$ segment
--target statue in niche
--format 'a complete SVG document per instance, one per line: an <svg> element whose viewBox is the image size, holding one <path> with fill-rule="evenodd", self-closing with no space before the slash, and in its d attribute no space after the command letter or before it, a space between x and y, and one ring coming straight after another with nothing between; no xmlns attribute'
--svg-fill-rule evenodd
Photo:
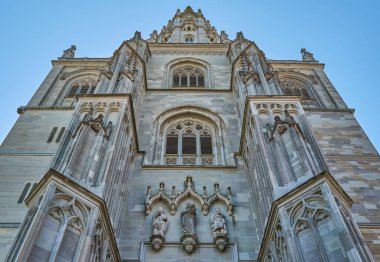
<svg viewBox="0 0 380 262"><path fill-rule="evenodd" d="M61 57L62 58L74 58L76 49L76 46L75 45L71 45L70 48L67 49L63 51L63 53Z"/></svg>
<svg viewBox="0 0 380 262"><path fill-rule="evenodd" d="M157 213L153 218L153 235L159 235L163 237L165 236L165 233L168 225L167 218L163 212L163 211L162 207L160 207L157 212Z"/></svg>
<svg viewBox="0 0 380 262"><path fill-rule="evenodd" d="M167 218L163 212L163 211L162 207L160 207L157 212L152 221L153 229L151 238L150 238L153 249L157 250L161 249L164 244L165 240L165 234L168 224Z"/></svg>
<svg viewBox="0 0 380 262"><path fill-rule="evenodd" d="M187 205L186 211L184 211L181 213L181 217L182 229L184 234L191 234L195 235L196 214L196 210L195 205L188 202Z"/></svg>
<svg viewBox="0 0 380 262"><path fill-rule="evenodd" d="M195 246L198 241L198 239L195 232L195 224L197 223L196 214L196 210L195 205L189 202L187 204L186 210L181 213L181 223L183 234L180 240L182 242L183 248L186 252L190 254L191 253L195 250Z"/></svg>
<svg viewBox="0 0 380 262"><path fill-rule="evenodd" d="M301 52L302 56L302 61L309 62L318 62L314 57L312 53L308 52L305 48L302 48L300 52Z"/></svg>
<svg viewBox="0 0 380 262"><path fill-rule="evenodd" d="M210 217L211 222L213 231L213 235L215 236L222 233L226 235L227 231L225 223L225 216L221 213L220 208L218 208L216 213Z"/></svg>
<svg viewBox="0 0 380 262"><path fill-rule="evenodd" d="M220 208L218 208L215 214L210 216L211 226L212 226L213 238L215 244L220 251L224 251L228 242L227 232L225 216L223 214L220 210Z"/></svg>

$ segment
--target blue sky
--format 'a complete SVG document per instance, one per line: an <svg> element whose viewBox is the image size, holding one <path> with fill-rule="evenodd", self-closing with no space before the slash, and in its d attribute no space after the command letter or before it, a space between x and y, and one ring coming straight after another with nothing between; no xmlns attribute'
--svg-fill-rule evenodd
<svg viewBox="0 0 380 262"><path fill-rule="evenodd" d="M50 61L61 55L63 50L73 44L77 46L76 57L109 57L123 40L131 38L136 30L141 31L144 38L148 38L153 29L160 30L174 14L177 8L183 9L189 4L194 10L201 8L203 13L219 31L224 29L233 39L238 31L242 31L247 38L254 41L266 54L269 59L300 59L300 49L304 47L314 54L315 58L326 65L325 69L330 79L350 108L356 109L355 116L378 150L380 149L380 133L378 129L380 125L380 91L378 73L380 66L380 6L379 1L327 1L323 0L315 1L224 1L220 0L196 1L154 0L140 1L100 1L96 0L74 1L4 1L0 2L0 87L2 98L0 105L0 141L1 143L17 119L17 108L26 104L52 67Z"/></svg>

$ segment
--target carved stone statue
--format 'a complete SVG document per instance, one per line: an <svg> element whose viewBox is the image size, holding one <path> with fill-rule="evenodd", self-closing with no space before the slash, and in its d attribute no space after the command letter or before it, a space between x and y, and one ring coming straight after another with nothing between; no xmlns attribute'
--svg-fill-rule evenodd
<svg viewBox="0 0 380 262"><path fill-rule="evenodd" d="M183 234L180 240L181 240L183 247L183 248L187 253L191 253L195 250L195 246L198 241L198 239L195 232L195 226L197 222L196 215L196 210L195 205L189 202L187 204L186 211L181 212L181 223Z"/></svg>
<svg viewBox="0 0 380 262"><path fill-rule="evenodd" d="M224 251L226 246L228 243L227 231L226 224L225 216L222 213L219 208L218 208L215 214L210 216L211 226L212 226L213 238L215 244L220 251Z"/></svg>
<svg viewBox="0 0 380 262"><path fill-rule="evenodd" d="M167 218L163 212L162 208L160 207L157 212L157 213L153 218L153 230L152 234L155 235L160 235L164 237L168 225Z"/></svg>
<svg viewBox="0 0 380 262"><path fill-rule="evenodd" d="M75 45L71 45L71 47L63 51L63 53L61 57L62 58L74 58L76 49L76 46Z"/></svg>
<svg viewBox="0 0 380 262"><path fill-rule="evenodd" d="M302 61L309 62L317 62L317 61L313 56L313 54L309 52L304 48L302 48L300 52L302 53Z"/></svg>
<svg viewBox="0 0 380 262"><path fill-rule="evenodd" d="M184 234L193 234L195 235L196 214L196 210L195 205L188 202L187 205L186 211L183 211L181 214L181 219L182 229Z"/></svg>
<svg viewBox="0 0 380 262"><path fill-rule="evenodd" d="M162 208L160 207L157 212L155 216L153 218L152 223L153 227L152 234L151 238L150 238L152 246L155 250L157 250L161 249L165 241L165 234L168 224L167 218L163 212Z"/></svg>

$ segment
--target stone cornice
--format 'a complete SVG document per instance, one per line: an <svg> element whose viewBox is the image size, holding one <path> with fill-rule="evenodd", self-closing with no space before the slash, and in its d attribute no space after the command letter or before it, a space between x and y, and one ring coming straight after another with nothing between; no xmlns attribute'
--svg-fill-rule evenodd
<svg viewBox="0 0 380 262"><path fill-rule="evenodd" d="M231 93L231 90L229 89L214 89L196 88L173 88L149 88L145 91L150 92L161 92L180 93L186 92L193 93Z"/></svg>
<svg viewBox="0 0 380 262"><path fill-rule="evenodd" d="M81 58L63 58L56 60L52 60L52 65L63 65L68 66L72 65L73 66L77 66L82 65L87 63L94 64L101 66L105 65L110 59L111 58L92 58L85 57Z"/></svg>
<svg viewBox="0 0 380 262"><path fill-rule="evenodd" d="M168 55L166 54L175 55L227 55L228 46L224 44L202 44L204 43L194 44L173 43L171 44L149 44L150 48L151 54L156 55Z"/></svg>
<svg viewBox="0 0 380 262"><path fill-rule="evenodd" d="M339 184L331 175L328 171L324 171L319 174L313 177L304 183L284 195L273 201L268 217L267 222L262 240L258 257L258 261L264 261L265 252L269 243L272 229L275 224L277 217L278 209L293 199L306 192L312 188L317 186L325 182L328 184L332 192L338 195L341 201L342 200L347 207L352 207L353 201L350 197Z"/></svg>
<svg viewBox="0 0 380 262"><path fill-rule="evenodd" d="M309 62L297 60L276 60L268 59L268 63L269 61L273 66L275 69L280 67L284 67L289 68L289 66L296 68L304 67L307 68L314 69L312 68L317 68L324 69L325 65L324 63L313 62Z"/></svg>
<svg viewBox="0 0 380 262"><path fill-rule="evenodd" d="M380 156L378 155L324 155L325 158L339 159L346 160L379 160L380 158Z"/></svg>
<svg viewBox="0 0 380 262"><path fill-rule="evenodd" d="M239 169L235 166L230 166L214 165L206 166L186 165L144 165L140 168L142 168L142 170L187 170L192 169L211 170L236 170Z"/></svg>
<svg viewBox="0 0 380 262"><path fill-rule="evenodd" d="M22 114L26 111L58 111L56 110L63 111L70 111L75 109L75 107L71 106L21 106L17 109L17 113L20 114Z"/></svg>
<svg viewBox="0 0 380 262"><path fill-rule="evenodd" d="M24 201L28 208L34 202L37 200L39 195L43 193L44 188L51 182L55 182L57 184L62 186L66 189L74 192L78 192L81 196L91 203L99 208L101 215L105 222L103 226L105 228L110 241L110 247L117 261L121 261L121 259L118 248L111 222L109 215L107 206L104 200L87 189L81 186L72 180L53 169L50 169L40 181L35 188Z"/></svg>
<svg viewBox="0 0 380 262"><path fill-rule="evenodd" d="M349 108L304 108L303 107L304 111L311 112L345 112L352 113L352 115L355 111L355 109Z"/></svg>

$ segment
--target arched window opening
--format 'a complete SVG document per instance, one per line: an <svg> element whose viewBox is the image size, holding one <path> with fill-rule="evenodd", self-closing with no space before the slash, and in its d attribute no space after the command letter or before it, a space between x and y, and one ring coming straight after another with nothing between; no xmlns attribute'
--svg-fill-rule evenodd
<svg viewBox="0 0 380 262"><path fill-rule="evenodd" d="M191 36L186 36L185 39L185 43L193 43L193 37Z"/></svg>
<svg viewBox="0 0 380 262"><path fill-rule="evenodd" d="M297 239L298 245L304 259L307 260L312 258L312 261L345 261L346 257L343 251L340 237L335 224L325 202L321 198L321 196L314 196L310 199L305 199L302 204L296 210L292 212L295 225L294 228Z"/></svg>
<svg viewBox="0 0 380 262"><path fill-rule="evenodd" d="M94 79L83 79L77 81L72 84L68 94L67 96L69 97L74 96L78 94L93 94L96 88L96 80Z"/></svg>
<svg viewBox="0 0 380 262"><path fill-rule="evenodd" d="M280 83L280 85L283 91L284 95L291 96L300 96L302 101L302 102L308 104L313 103L314 99L313 98L309 93L308 89L308 85L304 82L297 79L285 77Z"/></svg>
<svg viewBox="0 0 380 262"><path fill-rule="evenodd" d="M210 127L203 123L189 119L176 122L167 129L166 136L165 164L202 165L213 165L213 138Z"/></svg>
<svg viewBox="0 0 380 262"><path fill-rule="evenodd" d="M172 86L175 87L204 87L205 83L204 82L204 71L201 69L195 66L191 65L187 65L174 69L172 75L173 75Z"/></svg>

